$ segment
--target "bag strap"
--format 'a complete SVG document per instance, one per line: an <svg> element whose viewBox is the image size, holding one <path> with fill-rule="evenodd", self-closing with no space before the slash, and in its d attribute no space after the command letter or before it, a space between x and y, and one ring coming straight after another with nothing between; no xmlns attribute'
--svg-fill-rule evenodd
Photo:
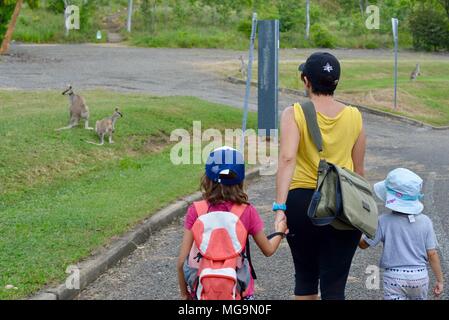
<svg viewBox="0 0 449 320"><path fill-rule="evenodd" d="M308 131L319 153L323 152L323 147L321 131L320 130L317 119L315 106L311 100L307 100L307 101L300 105L303 111L307 125Z"/></svg>

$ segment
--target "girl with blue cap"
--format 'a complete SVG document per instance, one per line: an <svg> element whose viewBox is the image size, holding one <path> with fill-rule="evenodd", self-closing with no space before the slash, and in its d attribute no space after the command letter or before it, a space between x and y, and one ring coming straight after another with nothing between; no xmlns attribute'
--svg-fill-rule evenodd
<svg viewBox="0 0 449 320"><path fill-rule="evenodd" d="M436 297L443 293L443 276L439 257L436 249L438 245L432 223L429 217L422 213L424 207L421 201L422 196L421 192L423 181L418 175L407 169L399 168L390 172L385 180L374 184L374 190L377 196L385 203L385 207L392 211L380 216L376 237L372 240L363 236L358 247L363 249L373 247L382 242L383 248L380 265L384 272L383 280L384 284L384 300L426 300L428 294L429 278L426 265L430 264L437 281L433 291Z"/></svg>
<svg viewBox="0 0 449 320"><path fill-rule="evenodd" d="M256 244L265 256L273 255L288 231L286 221L276 221L274 226L276 232L267 237L264 231L264 223L255 207L249 203L248 196L244 189L245 165L242 153L230 147L222 147L214 150L210 153L205 166L205 173L201 181L203 200L194 202L188 209L184 222L184 234L177 265L180 290L182 299L213 300L253 300L256 275L252 266L248 237L252 236Z"/></svg>

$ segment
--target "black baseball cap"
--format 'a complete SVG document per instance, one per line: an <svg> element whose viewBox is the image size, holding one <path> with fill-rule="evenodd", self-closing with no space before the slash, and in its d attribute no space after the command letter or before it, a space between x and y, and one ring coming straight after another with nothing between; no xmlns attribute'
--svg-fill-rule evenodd
<svg viewBox="0 0 449 320"><path fill-rule="evenodd" d="M340 64L337 58L333 55L329 53L325 52L316 52L311 55L306 61L305 63L301 64L298 69L303 73L311 83L314 90L324 92L334 91L338 84L340 76Z"/></svg>

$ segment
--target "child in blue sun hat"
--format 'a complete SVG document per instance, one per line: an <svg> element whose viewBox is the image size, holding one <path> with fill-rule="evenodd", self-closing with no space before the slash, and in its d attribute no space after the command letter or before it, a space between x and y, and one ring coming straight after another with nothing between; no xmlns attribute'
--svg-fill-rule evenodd
<svg viewBox="0 0 449 320"><path fill-rule="evenodd" d="M427 265L430 264L437 281L433 291L436 297L443 293L443 276L437 249L438 244L431 220L428 216L422 213L424 206L420 200L423 196L421 192L423 181L418 175L407 169L399 168L390 172L385 180L374 184L374 190L377 196L385 203L385 207L392 210L380 216L376 237L372 240L363 236L358 247L363 249L373 247L382 242L383 248L380 265L383 270L384 296L384 300L427 300L429 279Z"/></svg>

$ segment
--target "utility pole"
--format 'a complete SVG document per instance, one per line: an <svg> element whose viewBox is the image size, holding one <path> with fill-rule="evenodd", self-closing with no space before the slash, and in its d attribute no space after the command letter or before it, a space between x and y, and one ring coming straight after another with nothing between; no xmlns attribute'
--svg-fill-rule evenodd
<svg viewBox="0 0 449 320"><path fill-rule="evenodd" d="M130 32L131 32L132 24L132 20L133 4L133 0L128 0L128 10L127 27L127 31Z"/></svg>
<svg viewBox="0 0 449 320"><path fill-rule="evenodd" d="M398 68L398 22L399 22L397 18L392 18L392 26L394 42L394 54L395 58L394 73L394 109L398 108L397 107L397 88Z"/></svg>
<svg viewBox="0 0 449 320"><path fill-rule="evenodd" d="M66 10L69 5L69 1L68 0L64 0L64 18L65 32L65 36L68 37L69 33L69 27L68 29L67 24L68 14Z"/></svg>
<svg viewBox="0 0 449 320"><path fill-rule="evenodd" d="M306 0L306 33L305 37L308 41L310 34L310 0Z"/></svg>

